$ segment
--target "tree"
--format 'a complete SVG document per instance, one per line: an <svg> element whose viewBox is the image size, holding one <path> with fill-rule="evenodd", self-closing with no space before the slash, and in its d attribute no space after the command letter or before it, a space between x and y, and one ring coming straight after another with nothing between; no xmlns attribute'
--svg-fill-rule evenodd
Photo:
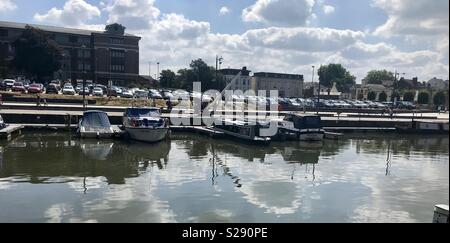
<svg viewBox="0 0 450 243"><path fill-rule="evenodd" d="M442 91L438 91L440 92L436 93L433 99L434 104L437 105L445 105L446 101L446 94Z"/></svg>
<svg viewBox="0 0 450 243"><path fill-rule="evenodd" d="M425 92L421 92L420 94L419 92L418 99L418 103L421 104L428 104L429 102L429 93Z"/></svg>
<svg viewBox="0 0 450 243"><path fill-rule="evenodd" d="M162 87L171 88L180 88L176 83L176 75L173 71L169 70L163 70L160 75L160 84Z"/></svg>
<svg viewBox="0 0 450 243"><path fill-rule="evenodd" d="M389 80L394 80L394 75L393 73L386 70L372 70L368 72L365 78L366 79L368 84L382 84L382 81Z"/></svg>
<svg viewBox="0 0 450 243"><path fill-rule="evenodd" d="M396 99L396 101L400 101L400 97L401 97L399 93L398 92L394 92L391 97L391 101L394 102Z"/></svg>
<svg viewBox="0 0 450 243"><path fill-rule="evenodd" d="M15 50L15 57L12 62L12 66L17 69L25 72L29 75L34 75L39 80L44 77L52 75L54 71L58 70L60 67L60 62L62 58L62 50L55 41L51 40L44 32L36 28L27 25L21 36L15 41L12 44Z"/></svg>
<svg viewBox="0 0 450 243"><path fill-rule="evenodd" d="M403 96L403 101L413 102L414 100L415 94L412 92L406 92Z"/></svg>
<svg viewBox="0 0 450 243"><path fill-rule="evenodd" d="M352 75L340 64L330 64L325 66L321 66L318 71L319 78L320 84L326 87L331 88L333 85L333 83L336 83L337 89L341 92L349 92L351 88L356 84L356 78Z"/></svg>
<svg viewBox="0 0 450 243"><path fill-rule="evenodd" d="M372 91L368 93L368 100L373 101L377 100L376 99L376 93Z"/></svg>
<svg viewBox="0 0 450 243"><path fill-rule="evenodd" d="M383 91L384 92L380 93L379 97L379 101L382 102L386 102L387 100L387 94Z"/></svg>

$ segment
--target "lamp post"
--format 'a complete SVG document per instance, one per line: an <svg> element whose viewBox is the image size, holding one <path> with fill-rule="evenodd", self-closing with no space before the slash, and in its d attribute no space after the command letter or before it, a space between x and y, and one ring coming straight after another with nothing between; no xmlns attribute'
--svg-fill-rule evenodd
<svg viewBox="0 0 450 243"><path fill-rule="evenodd" d="M407 73L398 73L396 69L394 75L394 86L393 88L394 92L393 90L394 100L393 98L394 103L394 107L398 106L397 105L397 84L398 86L397 77L398 76L401 74L401 75L405 75Z"/></svg>
<svg viewBox="0 0 450 243"><path fill-rule="evenodd" d="M157 62L157 76L156 77L159 84L160 79L159 81L159 78L160 77L159 68L160 62Z"/></svg>
<svg viewBox="0 0 450 243"><path fill-rule="evenodd" d="M215 79L217 83L218 79L218 70L221 63L222 65L222 62L223 58L218 56L217 54L216 56L216 68Z"/></svg>
<svg viewBox="0 0 450 243"><path fill-rule="evenodd" d="M85 89L86 84L85 71L85 57L84 52L86 47L87 46L83 45L81 47L82 64L82 68L83 90L83 107L86 108L86 104Z"/></svg>

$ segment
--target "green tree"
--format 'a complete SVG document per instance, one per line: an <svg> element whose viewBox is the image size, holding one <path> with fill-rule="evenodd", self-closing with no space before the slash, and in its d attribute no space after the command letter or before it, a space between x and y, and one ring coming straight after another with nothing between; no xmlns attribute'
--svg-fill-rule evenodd
<svg viewBox="0 0 450 243"><path fill-rule="evenodd" d="M444 105L446 102L446 97L447 99L445 92L441 91L438 91L440 92L436 93L433 99L434 104L437 105Z"/></svg>
<svg viewBox="0 0 450 243"><path fill-rule="evenodd" d="M352 75L340 64L330 64L325 66L321 66L318 71L319 78L321 85L330 88L333 86L333 83L336 83L337 89L341 92L349 92L351 88L355 85L356 78Z"/></svg>
<svg viewBox="0 0 450 243"><path fill-rule="evenodd" d="M173 71L169 70L163 70L160 75L160 83L161 87L170 88L179 88L176 82L176 75Z"/></svg>
<svg viewBox="0 0 450 243"><path fill-rule="evenodd" d="M421 92L420 94L419 92L418 99L418 103L421 104L428 104L429 102L429 93L427 92Z"/></svg>
<svg viewBox="0 0 450 243"><path fill-rule="evenodd" d="M387 94L383 91L384 92L380 93L379 97L379 101L382 102L386 102L387 100Z"/></svg>
<svg viewBox="0 0 450 243"><path fill-rule="evenodd" d="M412 102L414 101L415 94L412 92L406 92L403 96L403 100L405 101Z"/></svg>
<svg viewBox="0 0 450 243"><path fill-rule="evenodd" d="M15 57L11 65L18 70L23 71L29 75L34 75L39 80L44 77L52 76L53 72L60 68L60 62L62 58L62 50L55 41L51 40L44 32L36 28L27 25L21 36L15 41L12 44L15 50Z"/></svg>
<svg viewBox="0 0 450 243"><path fill-rule="evenodd" d="M400 97L401 97L399 93L398 92L394 92L391 97L391 101L394 102L395 101L395 97L397 101L400 101Z"/></svg>
<svg viewBox="0 0 450 243"><path fill-rule="evenodd" d="M389 80L394 80L394 75L393 73L386 70L372 70L368 72L365 78L366 79L368 84L382 84L382 81Z"/></svg>
<svg viewBox="0 0 450 243"><path fill-rule="evenodd" d="M376 99L376 93L372 91L368 93L368 100L373 101L377 100Z"/></svg>

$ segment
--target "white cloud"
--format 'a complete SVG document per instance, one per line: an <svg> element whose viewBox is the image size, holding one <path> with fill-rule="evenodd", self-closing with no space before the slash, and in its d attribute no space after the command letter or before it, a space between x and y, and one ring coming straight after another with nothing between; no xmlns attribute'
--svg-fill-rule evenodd
<svg viewBox="0 0 450 243"><path fill-rule="evenodd" d="M394 51L394 47L388 44L384 43L371 44L367 44L361 41L358 41L358 42L351 46L350 46L342 51L341 53L343 57L354 60L379 58L390 54Z"/></svg>
<svg viewBox="0 0 450 243"><path fill-rule="evenodd" d="M323 5L322 9L325 14L330 14L335 12L335 8L333 6L329 5Z"/></svg>
<svg viewBox="0 0 450 243"><path fill-rule="evenodd" d="M244 9L242 13L242 17L245 22L259 22L272 25L281 26L304 26L312 14L312 10L316 0L258 0L256 3L249 7Z"/></svg>
<svg viewBox="0 0 450 243"><path fill-rule="evenodd" d="M0 0L0 12L12 11L16 9L17 7L16 3L15 5L11 0Z"/></svg>
<svg viewBox="0 0 450 243"><path fill-rule="evenodd" d="M227 6L223 6L223 8L222 6L219 12L219 16L220 15L222 16L227 14L231 12L231 11Z"/></svg>
<svg viewBox="0 0 450 243"><path fill-rule="evenodd" d="M109 13L108 23L121 23L129 29L136 30L141 30L150 28L153 22L157 19L160 14L160 10L154 7L154 0L115 0L106 5L105 11Z"/></svg>
<svg viewBox="0 0 450 243"><path fill-rule="evenodd" d="M386 12L388 16L387 21L376 29L375 34L383 36L405 36L436 35L449 34L449 13L448 15L449 4L449 0L435 0L431 1L427 0L417 0L413 1L407 0L373 0L375 6L380 8Z"/></svg>
<svg viewBox="0 0 450 243"><path fill-rule="evenodd" d="M83 0L68 0L64 5L62 9L54 8L50 9L46 14L35 14L34 18L36 21L55 24L61 25L76 26L82 25L83 23L101 15L100 10L95 6L88 3Z"/></svg>
<svg viewBox="0 0 450 243"><path fill-rule="evenodd" d="M358 40L364 37L364 33L348 30L341 30L325 28L306 28L304 27L288 28L270 27L272 28L248 30L244 35L248 40L251 46L260 46L278 49L293 49L306 52L316 52L337 51L346 47L354 43Z"/></svg>

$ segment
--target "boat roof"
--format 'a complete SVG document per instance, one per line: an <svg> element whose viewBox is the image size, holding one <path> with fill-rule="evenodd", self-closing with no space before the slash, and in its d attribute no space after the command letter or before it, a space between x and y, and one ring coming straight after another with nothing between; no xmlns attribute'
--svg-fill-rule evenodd
<svg viewBox="0 0 450 243"><path fill-rule="evenodd" d="M289 116L304 117L320 117L320 116L313 114L309 114L293 113L288 113L283 116L287 116L291 115Z"/></svg>
<svg viewBox="0 0 450 243"><path fill-rule="evenodd" d="M106 112L98 110L90 110L86 111L82 114L96 113L102 113L106 114Z"/></svg>
<svg viewBox="0 0 450 243"><path fill-rule="evenodd" d="M139 110L137 109L141 110L145 109L146 110L160 110L160 108L154 107L130 107L132 108L127 108L127 110Z"/></svg>

